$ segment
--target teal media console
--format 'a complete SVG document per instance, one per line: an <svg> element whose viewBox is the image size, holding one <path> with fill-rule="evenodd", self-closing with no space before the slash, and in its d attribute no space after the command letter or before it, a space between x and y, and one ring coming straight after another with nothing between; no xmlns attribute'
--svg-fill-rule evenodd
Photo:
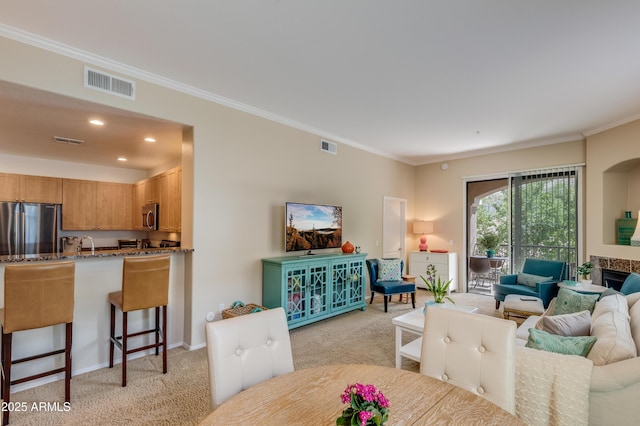
<svg viewBox="0 0 640 426"><path fill-rule="evenodd" d="M291 256L262 259L263 267L263 305L268 308L283 307L285 310L289 329L295 328L353 310L360 309L364 311L366 307L365 296L365 265L366 253L358 254L340 254Z"/></svg>

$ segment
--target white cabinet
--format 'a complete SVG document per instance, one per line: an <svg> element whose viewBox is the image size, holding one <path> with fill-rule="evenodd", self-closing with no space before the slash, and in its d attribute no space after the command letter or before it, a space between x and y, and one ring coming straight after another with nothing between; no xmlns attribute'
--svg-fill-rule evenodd
<svg viewBox="0 0 640 426"><path fill-rule="evenodd" d="M451 279L452 281L449 287L449 291L457 291L458 285L457 253L436 253L420 251L413 251L409 253L409 274L416 277L416 286L422 288L426 288L424 281L420 276L424 276L427 268L432 263L436 268L436 276L440 276L441 280L445 282Z"/></svg>

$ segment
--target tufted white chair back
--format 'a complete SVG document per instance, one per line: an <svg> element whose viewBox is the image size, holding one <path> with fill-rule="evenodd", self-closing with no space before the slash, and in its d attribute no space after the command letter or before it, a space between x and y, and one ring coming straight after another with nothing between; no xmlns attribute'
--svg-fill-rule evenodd
<svg viewBox="0 0 640 426"><path fill-rule="evenodd" d="M515 414L515 348L516 322L484 315L467 313L455 310L429 306L426 311L425 324L422 345L420 373L456 385L487 399L510 413Z"/></svg>
<svg viewBox="0 0 640 426"><path fill-rule="evenodd" d="M284 311L281 307L217 321L206 323L205 329L208 359L212 410L216 408L226 400L241 391L271 378L294 370L289 332Z"/></svg>

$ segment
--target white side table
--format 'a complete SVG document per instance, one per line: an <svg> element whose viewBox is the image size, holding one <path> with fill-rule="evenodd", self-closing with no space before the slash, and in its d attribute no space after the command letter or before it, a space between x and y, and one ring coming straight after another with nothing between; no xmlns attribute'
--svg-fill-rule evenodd
<svg viewBox="0 0 640 426"><path fill-rule="evenodd" d="M404 357L419 362L421 361L422 335L424 330L425 314L422 307L396 317L392 319L392 324L395 325L396 333L396 343L395 347L396 361L396 368L400 369L402 364L402 357ZM479 308L475 307L447 303L440 305L429 305L428 309L451 309L471 313L476 313ZM403 346L402 341L403 332L408 332L420 336L420 337L410 342Z"/></svg>
<svg viewBox="0 0 640 426"><path fill-rule="evenodd" d="M586 284L578 282L566 280L557 284L561 288L565 288L579 293L592 294L601 294L608 288L603 286L590 284Z"/></svg>

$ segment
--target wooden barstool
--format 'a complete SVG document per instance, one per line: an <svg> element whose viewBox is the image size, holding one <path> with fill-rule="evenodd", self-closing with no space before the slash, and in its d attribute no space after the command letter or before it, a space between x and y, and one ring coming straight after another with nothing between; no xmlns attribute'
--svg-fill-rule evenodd
<svg viewBox="0 0 640 426"><path fill-rule="evenodd" d="M114 363L114 345L122 351L122 387L126 387L126 362L128 354L155 348L155 355L159 355L159 348L162 347L163 357L163 374L167 373L166 346L166 333L170 258L170 255L152 256L128 257L124 259L122 291L109 293L108 300L111 305L110 346L109 368L112 368ZM151 308L155 308L155 327L148 330L132 333L128 333L128 312ZM126 343L128 338L142 335L155 332L155 343L129 350ZM115 336L116 307L121 310L123 315L121 336ZM160 327L160 307L162 307L162 327Z"/></svg>
<svg viewBox="0 0 640 426"><path fill-rule="evenodd" d="M17 384L63 372L65 376L65 402L70 402L72 328L74 304L74 286L75 264L72 260L63 262L29 264L21 265L9 265L5 267L4 282L4 308L0 310L0 321L2 330L2 353L1 358L3 373L0 377L0 386L4 405L10 403L10 391L11 385ZM12 361L12 342L13 332L28 330L52 326L65 323L65 348ZM64 367L58 368L15 380L11 379L11 365L55 355L65 353ZM9 411L2 410L2 425L9 424Z"/></svg>

